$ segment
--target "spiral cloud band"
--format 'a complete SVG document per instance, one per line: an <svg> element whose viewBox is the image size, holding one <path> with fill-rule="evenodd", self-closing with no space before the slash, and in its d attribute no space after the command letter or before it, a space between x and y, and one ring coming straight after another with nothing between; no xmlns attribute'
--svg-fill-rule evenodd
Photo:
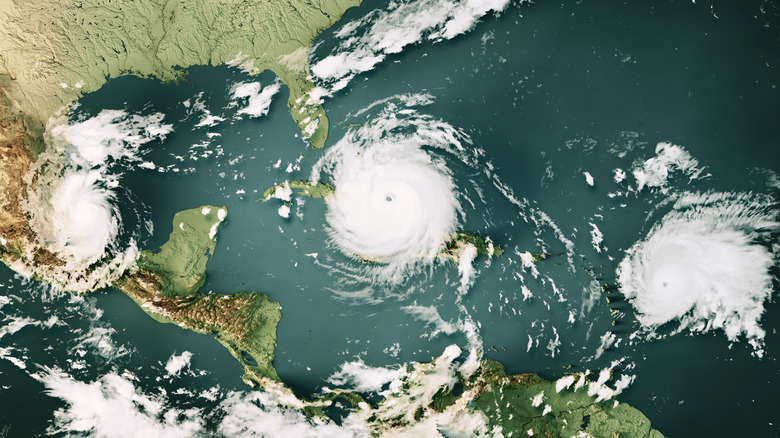
<svg viewBox="0 0 780 438"><path fill-rule="evenodd" d="M671 321L679 321L679 330L688 329L693 332L707 332L712 329L722 329L731 342L744 335L753 347L757 356L762 356L765 333L759 323L764 310L763 303L771 296L773 279L771 270L778 262L771 246L776 241L780 225L780 215L773 200L767 196L729 193L687 194L681 195L671 210L650 231L647 237L633 246L618 268L618 278L623 293L636 309L639 322L650 330Z"/></svg>
<svg viewBox="0 0 780 438"><path fill-rule="evenodd" d="M450 125L419 114L411 109L398 110L396 103L392 103L370 124L352 130L332 148L314 167L312 181L318 181L325 172L336 187L335 193L326 199L328 208L326 216L330 238L344 254L381 265L378 276L389 281L400 281L407 269L413 266L432 262L458 227L460 207L454 182L443 155L455 155L461 147L459 135ZM414 99L405 102L413 103Z"/></svg>
<svg viewBox="0 0 780 438"><path fill-rule="evenodd" d="M346 252L373 261L386 262L407 256L432 257L440 251L443 241L454 229L457 202L452 194L452 181L444 170L434 165L429 156L415 145L403 144L384 145L381 151L373 148L362 152L356 149L342 151L341 165L335 179L337 191L329 206L327 218L341 247Z"/></svg>
<svg viewBox="0 0 780 438"><path fill-rule="evenodd" d="M173 130L172 125L162 123L164 116L160 113L145 115L129 114L123 110L104 110L95 116L71 122L65 117L52 118L47 127L48 150L39 156L28 178L32 181L23 205L30 217L31 226L40 240L40 244L56 255L65 264L49 274L50 280L69 290L87 292L110 283L109 272L119 272L131 263L136 251L133 238L137 230L127 230L124 237L130 241L129 247L121 247L119 239L123 230L123 221L116 201L122 188L120 182L124 166L142 161L143 146L154 140L162 139ZM111 256L111 261L100 265L105 269L98 269L96 263L107 256Z"/></svg>

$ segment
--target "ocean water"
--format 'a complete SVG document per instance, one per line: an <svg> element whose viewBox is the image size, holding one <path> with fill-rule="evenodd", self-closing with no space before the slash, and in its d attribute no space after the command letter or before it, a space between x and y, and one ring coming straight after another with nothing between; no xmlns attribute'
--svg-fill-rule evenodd
<svg viewBox="0 0 780 438"><path fill-rule="evenodd" d="M229 208L203 290L221 293L263 291L283 306L274 365L282 379L302 397L319 394L343 363L359 359L372 367L431 361L452 343L467 348L469 340L461 330L437 332L436 323L414 317L413 308L434 307L443 322L455 325L464 314L478 322L484 357L501 361L509 373L534 372L553 380L572 370L603 369L617 360L616 373L635 377L619 398L642 411L666 436L780 436L774 393L780 386L778 281L759 324L766 332L764 357L758 358L744 339L731 343L722 332L672 334L670 325L658 328L659 340L631 336L639 327L630 304L615 294L609 305L599 287L616 283L616 270L627 249L646 236L657 217L669 210L666 192L649 189L632 193L614 179L616 168L628 172L655 156L657 142L679 144L709 176L694 178L672 171L667 188L672 191L755 192L778 196L769 174L780 171L777 119L780 115L778 10L772 2L632 2L582 1L513 4L499 16L488 15L470 32L447 42L419 44L393 55L324 102L332 126L326 150L358 124L375 123L385 109L401 95L427 94L432 102L412 109L450 125L469 138L466 149L485 151L472 163L446 158L464 210L458 228L487 236L507 253L498 259L477 258L475 283L461 297L458 290L460 276L454 263L435 263L397 284L353 283L346 274L363 269L328 239L325 223L327 205L320 199L295 200L289 219L278 215L279 201L258 202L264 190L285 180L306 179L325 151L308 147L286 110L287 91L282 87L265 116L237 118L230 104L230 87L251 80L269 87L276 79L268 72L254 78L233 67L196 67L177 85L130 77L112 80L100 90L83 98L71 118L89 118L108 108L143 115L162 112L175 131L164 140L148 143L144 157L155 169L133 166L123 169L122 185L137 198L119 204L127 218L143 205L154 231L138 228L139 247L153 249L166 241L175 212L208 204ZM65 407L34 374L55 367L84 382L131 369L143 391L169 393L168 403L180 409L212 406L215 401L194 395L218 386L219 391L244 391L239 364L214 339L155 322L119 291L104 290L82 301L17 278L5 267L0 272L5 296L19 297L0 308L6 325L25 317L32 321L20 330L0 337L4 360L0 360L0 419L10 436L40 434L57 421L53 411ZM189 374L166 376L165 366L171 355L192 352ZM336 48L338 24L320 37L311 59L323 59ZM519 252L544 252L552 256L537 264L538 276L521 264ZM196 102L225 119L213 127L196 127L203 115ZM384 3L371 1L346 13L345 23ZM602 336L612 332L618 340L601 355ZM594 246L593 226L604 235ZM89 333L103 333L103 342L89 338ZM24 370L6 358L23 361Z"/></svg>

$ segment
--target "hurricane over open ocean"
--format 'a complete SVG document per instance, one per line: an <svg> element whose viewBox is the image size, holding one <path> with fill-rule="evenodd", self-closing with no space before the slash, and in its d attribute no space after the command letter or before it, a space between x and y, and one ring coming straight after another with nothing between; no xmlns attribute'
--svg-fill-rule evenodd
<svg viewBox="0 0 780 438"><path fill-rule="evenodd" d="M0 436L181 437L573 437L780 436L774 395L780 387L780 128L780 48L780 7L768 0L736 2L650 0L641 2L488 0L146 1L43 0L0 4L0 380Z"/></svg>
<svg viewBox="0 0 780 438"><path fill-rule="evenodd" d="M773 290L773 270L777 265L778 257L776 250L780 228L780 211L775 200L769 196L747 193L683 193L675 200L671 211L665 214L650 230L646 239L636 243L618 267L618 278L622 292L637 310L639 322L644 326L655 327L679 319L680 330L686 328L692 331L706 332L712 329L723 329L729 341L735 342L743 335L755 349L755 354L762 356L765 332L760 323L764 310L764 303L771 297Z"/></svg>

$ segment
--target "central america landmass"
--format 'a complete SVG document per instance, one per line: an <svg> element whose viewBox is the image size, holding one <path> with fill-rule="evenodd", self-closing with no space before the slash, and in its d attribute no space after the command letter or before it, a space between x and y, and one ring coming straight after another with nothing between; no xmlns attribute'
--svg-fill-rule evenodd
<svg viewBox="0 0 780 438"><path fill-rule="evenodd" d="M46 281L45 269L55 269L63 263L38 240L20 201L35 180L29 169L46 148L44 136L49 118L67 114L72 103L85 94L99 89L107 80L126 75L155 78L168 83L185 77L187 68L197 65L236 65L253 74L271 69L290 90L288 105L292 117L315 148L324 146L329 122L317 98L309 94L314 87L309 77L308 54L315 37L338 20L347 9L360 4L359 0L294 0L263 2L230 1L218 2L155 1L119 2L96 0L42 1L34 2L6 2L0 5L0 248L0 258L14 269ZM315 400L300 399L282 382L273 366L276 331L282 308L265 295L250 291L231 294L204 294L199 291L205 280L205 268L216 247L216 233L228 210L209 206L176 214L169 241L157 251L142 252L135 266L114 280L114 286L127 294L154 319L200 333L217 334L217 338L244 367L244 381L273 393L286 405L303 409L314 418L324 418L323 408L338 398L346 400L365 421L373 436L404 429L412 433L419 428L438 429L435 419L464 414L480 416L489 427L485 433L516 432L546 436L596 436L657 437L646 417L634 408L602 397L609 389L602 383L587 381L584 372L549 383L534 374L506 375L499 363L482 360L473 372L455 376L464 389L456 395L447 384L430 386L431 377L443 369L454 374L451 364L461 351L455 347L433 362L410 364L398 378L404 383L379 403L370 404L358 394L337 390Z"/></svg>
<svg viewBox="0 0 780 438"><path fill-rule="evenodd" d="M641 412L626 404L615 401L615 391L605 385L610 373L602 370L597 381L592 381L586 372L572 373L554 382L545 380L533 373L506 375L500 363L485 359L470 369L454 367L453 361L460 356L461 350L453 345L431 363L412 363L396 377L400 383L381 401L372 405L358 393L336 389L312 401L299 397L283 383L273 366L277 326L281 318L281 306L266 295L255 292L242 292L227 294L198 292L206 279L206 267L216 248L218 228L228 215L225 207L204 206L176 213L169 239L158 251L143 251L135 268L116 281L114 286L130 296L146 313L159 322L176 324L183 328L204 334L213 334L243 366L245 383L275 394L282 404L303 410L312 418L328 421L323 409L338 399L346 401L364 421L371 435L380 436L386 433L420 433L441 432L439 422L459 416L476 416L486 423L485 433L491 435L514 432L556 437L663 437ZM463 387L456 393L450 384L454 378Z"/></svg>

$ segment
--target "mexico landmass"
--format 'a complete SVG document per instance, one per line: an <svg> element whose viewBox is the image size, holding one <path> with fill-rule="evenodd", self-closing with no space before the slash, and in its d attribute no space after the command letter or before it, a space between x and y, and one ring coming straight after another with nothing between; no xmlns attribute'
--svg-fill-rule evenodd
<svg viewBox="0 0 780 438"><path fill-rule="evenodd" d="M372 436L400 433L448 435L439 424L474 418L481 427L477 432L486 435L659 437L640 411L614 400L615 392L606 386L607 378L592 381L587 373L572 374L552 383L532 374L506 375L499 363L483 360L469 366L454 366L461 351L454 345L430 363L411 363L400 369L392 390L381 400L373 403L350 391L334 390L311 401L297 395L285 385L273 366L277 326L282 316L281 306L266 295L247 291L228 294L202 293L207 263L215 252L218 228L227 215L226 207L204 206L176 214L168 242L156 251L146 251L112 259L108 254L85 269L108 283L91 283L68 272L66 261L37 235L24 202L41 181L47 164L38 162L52 146L46 132L50 120L67 116L72 104L86 94L98 90L110 79L131 75L168 82L183 79L189 67L200 65L236 65L253 75L270 69L289 90L288 108L294 121L315 148L325 146L329 124L310 77L308 55L316 36L339 20L347 9L360 4L360 0L208 1L154 1L46 0L33 2L9 1L0 5L0 259L17 272L85 295L107 285L122 290L155 320L213 336L243 365L243 381L274 394L282 405L305 410L314 420L327 421L323 409L338 399L345 400ZM453 258L465 244L482 253L493 253L492 245L475 235L462 232L453 238L448 255ZM305 196L326 197L331 187L302 186ZM454 381L463 389L455 392Z"/></svg>
<svg viewBox="0 0 780 438"><path fill-rule="evenodd" d="M316 37L339 20L346 10L360 4L360 0L211 1L191 2L182 0L163 2L148 0L121 2L94 0L45 1L7 1L0 6L0 258L15 271L54 283L69 290L87 293L91 282L69 276L66 262L49 248L30 223L32 214L24 208L24 200L43 189L44 172L61 165L64 157L55 158L54 163L42 162L44 153L54 148L47 133L48 123L67 115L72 104L85 94L98 90L110 79L130 75L170 82L186 77L187 68L199 65L234 65L254 75L269 69L289 88L289 113L314 147L324 146L330 124L318 98L310 94L315 87L310 78L308 54ZM132 264L125 261L104 262L90 269L111 276Z"/></svg>

